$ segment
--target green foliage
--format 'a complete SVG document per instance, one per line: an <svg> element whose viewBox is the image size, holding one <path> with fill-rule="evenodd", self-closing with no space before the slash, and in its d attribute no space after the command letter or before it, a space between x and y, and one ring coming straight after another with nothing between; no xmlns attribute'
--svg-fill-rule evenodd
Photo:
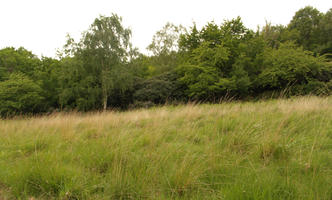
<svg viewBox="0 0 332 200"><path fill-rule="evenodd" d="M192 52L192 59L188 61L193 64L205 66L203 67L213 67L218 68L222 70L225 66L225 63L228 61L229 57L229 50L222 45L215 45L210 42L203 42L201 45Z"/></svg>
<svg viewBox="0 0 332 200"><path fill-rule="evenodd" d="M122 19L118 16L114 14L110 17L100 16L94 22L86 32L84 32L83 37L79 43L75 43L70 37L66 46L66 52L73 54L73 58L68 57L64 59L62 70L61 83L59 99L61 107L66 107L70 109L76 109L84 111L103 108L105 111L109 105L109 99L114 98L118 98L110 95L119 95L130 88L132 84L132 76L124 67L127 63L129 57L132 52L130 41L131 30L122 27L121 23ZM115 90L119 92L114 93Z"/></svg>
<svg viewBox="0 0 332 200"><path fill-rule="evenodd" d="M129 71L136 77L140 78L144 78L151 77L152 75L152 71L151 73L149 69L151 62L151 58L142 54L139 54L138 56L130 60L130 61L127 66Z"/></svg>
<svg viewBox="0 0 332 200"><path fill-rule="evenodd" d="M267 45L273 48L277 48L281 45L279 44L282 43L289 41L296 41L300 36L299 37L299 32L297 29L293 29L287 28L288 27L282 25L278 25L274 26L269 23L266 22L266 24L262 29L260 33L264 39L267 43Z"/></svg>
<svg viewBox="0 0 332 200"><path fill-rule="evenodd" d="M189 51L189 52L193 50L199 46L200 44L200 34L196 26L196 24L194 24L190 31L188 32L190 33L182 34L180 35L179 42L179 47L182 52L184 51L185 52Z"/></svg>
<svg viewBox="0 0 332 200"><path fill-rule="evenodd" d="M187 91L188 96L191 97L196 100L211 100L215 98L220 90L221 89L217 86L218 80L219 82L218 70L215 68L211 67L207 67L195 65L183 65L178 69L180 74L183 74L183 77L180 78L180 81L187 86L188 90Z"/></svg>
<svg viewBox="0 0 332 200"><path fill-rule="evenodd" d="M185 100L186 97L184 93L183 85L178 81L179 75L176 71L170 71L172 72L165 73L143 81L137 85L133 96L135 104L137 104L133 106L138 106L144 102L155 104L163 104L167 102L179 101L180 100Z"/></svg>
<svg viewBox="0 0 332 200"><path fill-rule="evenodd" d="M252 83L251 82L255 77L257 73L256 56L263 51L265 44L259 39L260 35L255 35L243 26L240 18L229 21L225 21L220 27L213 23L207 25L198 33L189 33L182 37L182 45L186 45L190 41L194 41L189 37L198 37L201 43L196 48L189 51L189 47L182 46L182 49L187 49L187 64L182 65L179 70L182 75L180 79L188 88L187 92L190 97L201 100L217 100L227 95L242 97L248 95ZM197 31L195 28L191 31Z"/></svg>
<svg viewBox="0 0 332 200"><path fill-rule="evenodd" d="M84 68L83 64L79 59L75 58L68 58L70 57L61 59L61 67L57 73L59 81L59 86L58 90L59 94L59 101L60 109L71 110L76 109L80 111L85 111L102 107L101 106L101 93L100 89L96 83L96 78L92 72Z"/></svg>
<svg viewBox="0 0 332 200"><path fill-rule="evenodd" d="M191 55L191 59L188 61L190 64L183 65L179 67L178 72L184 76L180 78L180 81L185 84L188 88L187 92L189 96L195 99L204 100L213 99L220 92L220 88L216 85L219 81L219 77L222 76L223 68L224 68L229 56L229 52L228 49L221 45L215 45L210 42L203 42L200 46L192 51Z"/></svg>
<svg viewBox="0 0 332 200"><path fill-rule="evenodd" d="M40 60L34 55L29 51L21 47L17 49L10 47L8 47L0 50L0 81L2 81L8 78L10 74L16 72L20 72L25 74L31 77L34 75L34 71L36 67L40 64Z"/></svg>
<svg viewBox="0 0 332 200"><path fill-rule="evenodd" d="M319 30L319 34L318 38L319 42L318 52L322 53L323 54L328 54L328 58L332 58L332 16L332 8L328 11L327 11L321 20L318 28Z"/></svg>
<svg viewBox="0 0 332 200"><path fill-rule="evenodd" d="M77 48L75 54L81 61L83 66L88 71L92 71L91 75L96 82L95 84L101 91L102 97L103 109L106 110L108 103L108 98L110 98L110 91L114 89L125 90L128 83L119 84L118 79L128 79L129 78L126 73L118 73L125 71L118 69L123 67L123 64L127 61L129 54L130 40L131 31L123 27L121 23L122 19L114 14L110 17L101 16L95 20L94 23L90 26L89 30L84 33L81 42L77 44Z"/></svg>
<svg viewBox="0 0 332 200"><path fill-rule="evenodd" d="M156 32L152 39L152 43L146 48L150 51L156 56L163 54L169 54L173 52L176 52L178 48L178 42L180 35L186 32L186 29L182 26L177 26L173 24L168 22L162 29Z"/></svg>
<svg viewBox="0 0 332 200"><path fill-rule="evenodd" d="M60 92L59 90L60 84L59 86L60 75L59 71L61 68L61 63L59 60L51 58L46 57L42 57L40 61L40 63L35 69L33 74L33 78L40 86L42 90L42 95L44 99L43 104L44 109L45 107L45 111L51 112L55 110L59 107L58 97Z"/></svg>
<svg viewBox="0 0 332 200"><path fill-rule="evenodd" d="M39 112L37 111L42 111L41 105L44 98L41 95L43 90L27 76L21 73L14 73L9 76L8 80L0 82L0 115L5 117L7 116L11 116L15 114L34 113Z"/></svg>
<svg viewBox="0 0 332 200"><path fill-rule="evenodd" d="M310 6L308 6L304 8L297 11L295 15L291 21L289 25L290 30L294 29L298 31L299 32L299 36L297 39L298 43L302 45L305 49L309 50L313 50L316 48L315 44L317 44L317 40L319 39L318 32L318 26L323 15L316 9Z"/></svg>
<svg viewBox="0 0 332 200"><path fill-rule="evenodd" d="M178 64L179 56L176 52L172 52L168 54L162 54L155 56L153 56L149 57L147 72L149 77L157 76L170 71L174 70Z"/></svg>
<svg viewBox="0 0 332 200"><path fill-rule="evenodd" d="M232 96L243 97L247 96L248 95L251 84L252 84L248 75L248 72L239 64L240 65L235 64L231 73L230 74L230 78L221 78L217 84L222 90L223 91L227 93Z"/></svg>
<svg viewBox="0 0 332 200"><path fill-rule="evenodd" d="M77 43L68 35L66 44L56 59L44 57L39 58L23 47L16 49L11 47L0 49L0 79L2 99L5 103L0 104L1 116L6 115L47 112L76 110L83 111L114 109L126 109L131 106L163 104L169 102L184 102L191 100L215 102L225 98L240 99L257 99L261 97L301 95L309 94L322 95L330 95L332 90L332 68L331 64L332 50L331 26L332 18L332 9L323 14L313 7L308 6L297 11L288 25L273 25L267 22L265 26L255 32L245 27L240 17L225 21L219 25L214 22L209 22L199 30L195 23L188 31L182 26L168 23L153 36L151 44L147 48L153 55L146 55L142 54L130 44L131 30L122 26L122 18L115 14L108 16L100 16L94 20L89 29L82 33L82 37ZM23 94L32 95L31 102L17 99L18 92L9 93L11 85L15 83L14 76L24 77L19 79L28 83L26 88L22 86ZM18 82L15 87L19 90L23 82Z"/></svg>
<svg viewBox="0 0 332 200"><path fill-rule="evenodd" d="M213 23L209 23L199 31L193 26L192 32L182 36L180 42L182 53L184 55L183 64L179 68L181 76L180 81L187 86L187 93L189 97L201 100L217 100L226 95L238 98L244 98L269 91L274 91L291 90L289 94L329 94L327 83L331 78L331 68L324 57L315 54L293 44L290 40L296 40L298 35L296 28L288 28L281 26L272 26L268 23L263 29L263 31L254 33L243 26L240 17L229 21L225 21L220 27ZM199 41L193 49L189 41Z"/></svg>
<svg viewBox="0 0 332 200"><path fill-rule="evenodd" d="M279 49L267 49L264 53L263 69L258 79L260 86L269 89L283 90L282 89L298 85L305 85L315 80L316 82L319 81L329 80L332 77L324 77L325 73L326 72L330 73L331 71L327 66L323 57L314 57L311 52L305 51L301 48L297 47L293 44L289 43L290 44L284 43L286 44L281 44Z"/></svg>
<svg viewBox="0 0 332 200"><path fill-rule="evenodd" d="M148 69L149 77L161 75L162 74L171 71L175 69L178 63L179 58L178 51L178 42L181 34L185 33L186 29L181 25L177 26L171 23L167 23L162 29L156 32L152 39L151 44L146 49L152 53L152 55L149 59L149 64Z"/></svg>

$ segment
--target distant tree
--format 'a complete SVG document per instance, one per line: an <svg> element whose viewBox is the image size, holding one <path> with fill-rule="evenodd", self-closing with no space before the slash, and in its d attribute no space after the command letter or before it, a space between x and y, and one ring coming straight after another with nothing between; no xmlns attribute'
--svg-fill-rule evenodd
<svg viewBox="0 0 332 200"><path fill-rule="evenodd" d="M323 54L328 54L330 55L326 55L330 58L332 58L332 8L328 11L327 11L321 20L319 26L319 33L318 37L319 43L318 51Z"/></svg>
<svg viewBox="0 0 332 200"><path fill-rule="evenodd" d="M157 56L162 54L166 54L167 55L178 50L178 41L180 37L180 35L185 33L186 29L181 25L177 26L173 24L168 22L162 29L156 32L152 39L152 43L146 48L153 53L153 55Z"/></svg>
<svg viewBox="0 0 332 200"><path fill-rule="evenodd" d="M307 50L313 50L317 47L316 45L318 41L317 40L319 39L318 32L318 27L323 16L321 12L314 8L310 6L308 6L302 9L301 9L295 13L295 15L291 21L289 25L289 29L291 30L295 30L299 32L299 35L297 39L297 42L301 45Z"/></svg>
<svg viewBox="0 0 332 200"><path fill-rule="evenodd" d="M269 46L273 48L278 48L280 44L281 43L289 41L296 41L299 37L299 32L295 29L291 29L293 30L288 29L287 26L279 25L271 25L271 23L266 22L265 26L264 26L260 32L260 33Z"/></svg>
<svg viewBox="0 0 332 200"><path fill-rule="evenodd" d="M152 76L161 74L165 72L173 70L177 66L178 60L178 44L180 35L186 32L186 29L181 25L177 26L173 24L168 22L162 29L156 32L152 39L152 43L146 49L151 52L152 56L151 55L150 60L149 71Z"/></svg>

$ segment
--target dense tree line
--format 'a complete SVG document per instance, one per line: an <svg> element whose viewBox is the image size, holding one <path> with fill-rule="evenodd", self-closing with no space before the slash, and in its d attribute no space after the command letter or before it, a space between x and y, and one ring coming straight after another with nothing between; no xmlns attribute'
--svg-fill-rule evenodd
<svg viewBox="0 0 332 200"><path fill-rule="evenodd" d="M115 109L123 109L160 104L191 101L216 102L223 98L246 99L256 99L267 97L313 94L318 95L329 95L332 90L332 8L324 14L312 7L308 6L296 12L293 18L287 26L267 24L256 31L246 28L240 18L225 21L220 25L210 22L199 30L195 24L187 30L182 26L178 26L168 23L155 34L149 47L150 55L141 54L130 42L131 31L121 25L122 18L114 14L109 17L101 16L94 21L78 42L68 36L67 43L61 51L58 59L45 57L39 58L24 48L5 48L0 50L0 116L7 116L73 110L82 111Z"/></svg>

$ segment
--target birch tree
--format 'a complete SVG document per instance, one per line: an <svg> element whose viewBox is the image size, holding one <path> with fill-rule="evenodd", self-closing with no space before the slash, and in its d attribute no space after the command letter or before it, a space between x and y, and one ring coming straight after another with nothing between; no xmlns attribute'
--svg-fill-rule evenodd
<svg viewBox="0 0 332 200"><path fill-rule="evenodd" d="M130 39L131 33L130 29L124 28L121 23L122 22L122 18L113 13L111 17L101 16L95 20L88 30L83 34L83 38L80 43L80 49L79 51L85 64L91 68L92 73L94 73L98 76L101 89L103 109L106 110L108 105L108 100L110 93L109 91L116 86L122 86L117 81L121 75L119 68L127 61L129 54L131 45L129 41Z"/></svg>

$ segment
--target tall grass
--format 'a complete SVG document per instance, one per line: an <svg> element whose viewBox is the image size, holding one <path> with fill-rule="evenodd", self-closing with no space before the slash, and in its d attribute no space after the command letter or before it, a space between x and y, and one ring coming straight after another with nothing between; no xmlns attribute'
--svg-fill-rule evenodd
<svg viewBox="0 0 332 200"><path fill-rule="evenodd" d="M195 105L169 106L125 112L55 114L50 116L22 119L0 120L0 199L293 199L332 199L332 98L302 97L285 100L272 100L253 103L223 103L216 105Z"/></svg>

